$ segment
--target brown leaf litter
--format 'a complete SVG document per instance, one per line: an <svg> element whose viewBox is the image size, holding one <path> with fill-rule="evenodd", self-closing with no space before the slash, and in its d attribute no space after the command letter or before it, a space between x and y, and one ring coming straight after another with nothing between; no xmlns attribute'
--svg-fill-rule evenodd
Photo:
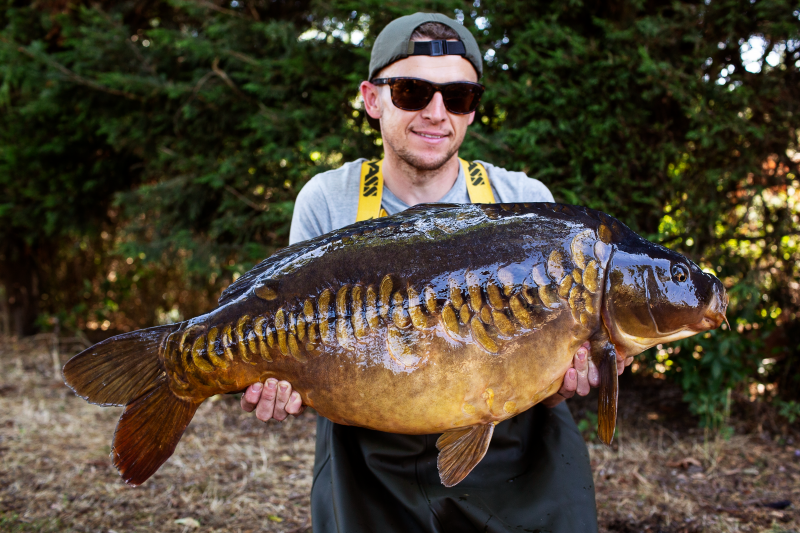
<svg viewBox="0 0 800 533"><path fill-rule="evenodd" d="M78 398L55 378L52 358L45 341L0 341L0 532L94 531L227 532L310 532L309 500L314 449L315 415L311 413L280 423L264 424L240 410L235 396L217 397L201 406L172 458L147 482L139 488L128 487L120 479L109 458L111 437L122 409L93 406ZM602 532L800 532L800 451L790 438L781 440L739 433L729 439L706 439L680 408L674 417L675 403L663 402L664 390L648 386L622 388L620 418L615 444L609 449L595 440L589 442ZM570 400L579 421L595 400Z"/></svg>

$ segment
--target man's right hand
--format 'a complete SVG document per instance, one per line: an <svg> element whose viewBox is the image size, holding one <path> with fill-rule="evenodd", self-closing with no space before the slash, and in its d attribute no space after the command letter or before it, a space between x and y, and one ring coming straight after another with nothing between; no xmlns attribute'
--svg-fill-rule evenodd
<svg viewBox="0 0 800 533"><path fill-rule="evenodd" d="M264 384L256 383L247 388L241 399L241 406L244 411L251 412L255 409L256 417L260 420L265 422L271 419L282 421L290 414L297 416L305 410L299 393L293 392L291 384L286 381L279 381L274 378L269 378Z"/></svg>

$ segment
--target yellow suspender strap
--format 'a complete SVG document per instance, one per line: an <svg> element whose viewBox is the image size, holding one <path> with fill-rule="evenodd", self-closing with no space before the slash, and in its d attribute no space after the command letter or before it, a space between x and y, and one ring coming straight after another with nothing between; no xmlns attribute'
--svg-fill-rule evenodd
<svg viewBox="0 0 800 533"><path fill-rule="evenodd" d="M472 203L488 203L492 204L496 202L491 189L491 185L489 180L487 171L482 164L475 162L468 162L459 158L459 160L463 168L466 180L469 197Z"/></svg>
<svg viewBox="0 0 800 533"><path fill-rule="evenodd" d="M388 215L381 207L382 194L384 185L382 171L383 160L378 161L366 161L362 163L359 190L359 197L356 221L368 220ZM469 196L471 203L496 203L486 169L480 163L467 161L459 159L464 171Z"/></svg>
<svg viewBox="0 0 800 533"><path fill-rule="evenodd" d="M362 163L359 191L359 197L356 221L368 220L386 215L385 210L382 214L381 203L383 188L383 183L382 168L383 160L378 161L366 161Z"/></svg>

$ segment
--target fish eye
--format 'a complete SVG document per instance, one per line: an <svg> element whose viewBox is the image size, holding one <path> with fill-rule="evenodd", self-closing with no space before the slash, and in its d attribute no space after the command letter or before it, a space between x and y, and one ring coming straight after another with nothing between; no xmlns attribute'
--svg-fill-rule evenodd
<svg viewBox="0 0 800 533"><path fill-rule="evenodd" d="M674 264L671 268L672 279L677 282L682 283L688 279L688 270L686 266L681 264Z"/></svg>

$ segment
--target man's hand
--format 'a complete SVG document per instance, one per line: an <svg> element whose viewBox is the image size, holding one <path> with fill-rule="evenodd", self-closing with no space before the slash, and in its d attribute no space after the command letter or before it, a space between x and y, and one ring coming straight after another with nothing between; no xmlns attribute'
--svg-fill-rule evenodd
<svg viewBox="0 0 800 533"><path fill-rule="evenodd" d="M293 392L291 384L286 381L279 381L274 378L270 378L264 383L256 383L247 388L241 399L241 406L244 411L251 412L255 409L256 417L260 420L265 422L271 419L282 421L290 414L297 416L305 410L299 393Z"/></svg>
<svg viewBox="0 0 800 533"><path fill-rule="evenodd" d="M558 392L542 401L545 406L553 408L566 399L570 398L576 393L581 396L587 395L592 387L598 387L600 383L599 371L589 356L590 344L587 340L578 350L573 359L572 366L565 372L563 383ZM618 353L617 360L618 374L622 374L625 367L630 365L633 361L633 357L624 358L622 354Z"/></svg>

